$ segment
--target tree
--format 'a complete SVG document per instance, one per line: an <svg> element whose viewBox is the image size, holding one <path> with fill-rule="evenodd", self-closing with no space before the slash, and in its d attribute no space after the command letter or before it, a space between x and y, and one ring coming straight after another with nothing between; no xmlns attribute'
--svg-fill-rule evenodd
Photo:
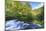
<svg viewBox="0 0 46 31"><path fill-rule="evenodd" d="M44 7L41 7L40 9L41 13L38 14L37 17L39 20L44 20Z"/></svg>
<svg viewBox="0 0 46 31"><path fill-rule="evenodd" d="M7 20L7 16L8 17L12 18L10 17L17 18L18 20L25 21L31 21L32 20L32 16L31 12L32 8L29 3L30 2L26 2L22 3L19 1L8 1L10 2L6 2L6 11L5 9L6 13L5 11L6 15L5 13L6 17Z"/></svg>

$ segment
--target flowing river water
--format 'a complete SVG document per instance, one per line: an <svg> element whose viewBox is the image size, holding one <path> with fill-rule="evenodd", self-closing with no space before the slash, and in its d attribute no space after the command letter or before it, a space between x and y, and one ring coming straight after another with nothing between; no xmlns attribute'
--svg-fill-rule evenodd
<svg viewBox="0 0 46 31"><path fill-rule="evenodd" d="M8 22L7 20L5 25L6 29L5 27L6 31L11 30L15 30L13 29L20 30L31 29L36 29L42 27L40 24L34 24L30 22L31 23L26 23L22 21L13 20L9 20Z"/></svg>

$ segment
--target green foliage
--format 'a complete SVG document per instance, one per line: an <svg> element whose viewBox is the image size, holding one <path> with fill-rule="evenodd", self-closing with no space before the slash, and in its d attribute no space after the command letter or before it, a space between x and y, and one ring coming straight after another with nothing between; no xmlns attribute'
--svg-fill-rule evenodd
<svg viewBox="0 0 46 31"><path fill-rule="evenodd" d="M44 7L41 7L40 9L41 11L42 12L37 15L37 20L44 20Z"/></svg>
<svg viewBox="0 0 46 31"><path fill-rule="evenodd" d="M8 17L13 17L18 19L19 20L24 21L28 21L32 20L32 16L31 12L32 8L33 7L29 6L30 5L29 2L26 2L22 3L19 1L9 1L11 2L6 2L6 13L5 11L6 15L6 19ZM28 4L29 5L27 5L27 4Z"/></svg>
<svg viewBox="0 0 46 31"><path fill-rule="evenodd" d="M29 22L33 21L31 22L36 23L43 24L44 22L44 7L39 8L34 10L32 10L32 8L29 3L31 2L25 2L21 1L23 2L18 1L8 0L6 0L5 7L6 8L5 13L6 20L15 19L17 19L21 21Z"/></svg>
<svg viewBox="0 0 46 31"><path fill-rule="evenodd" d="M42 24L43 26L44 22L44 7L42 7L38 9L33 10L35 11L33 12L37 15L34 15L33 20L32 22L38 24ZM36 12L37 12L37 13L36 14Z"/></svg>

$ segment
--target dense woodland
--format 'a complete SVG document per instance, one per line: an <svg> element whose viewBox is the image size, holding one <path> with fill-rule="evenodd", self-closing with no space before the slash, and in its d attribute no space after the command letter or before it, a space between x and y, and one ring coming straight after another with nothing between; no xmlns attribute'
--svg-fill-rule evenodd
<svg viewBox="0 0 46 31"><path fill-rule="evenodd" d="M29 3L31 2L24 2L18 1L6 0L6 1L5 5L6 3L5 7L6 11L5 9L5 17L7 22L7 20L18 19L19 21L30 22L41 24L44 24L44 6L40 8L33 10L32 9L31 5Z"/></svg>

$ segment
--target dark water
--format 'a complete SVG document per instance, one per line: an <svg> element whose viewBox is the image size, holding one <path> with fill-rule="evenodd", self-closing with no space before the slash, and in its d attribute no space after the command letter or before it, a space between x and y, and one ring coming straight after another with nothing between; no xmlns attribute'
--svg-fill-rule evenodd
<svg viewBox="0 0 46 31"><path fill-rule="evenodd" d="M41 27L43 27L39 24L34 24L30 22L31 23L26 23L22 21L12 20L8 20L10 21L6 21L5 27L6 25L6 30L13 30L11 29L21 30L32 29L37 29Z"/></svg>

